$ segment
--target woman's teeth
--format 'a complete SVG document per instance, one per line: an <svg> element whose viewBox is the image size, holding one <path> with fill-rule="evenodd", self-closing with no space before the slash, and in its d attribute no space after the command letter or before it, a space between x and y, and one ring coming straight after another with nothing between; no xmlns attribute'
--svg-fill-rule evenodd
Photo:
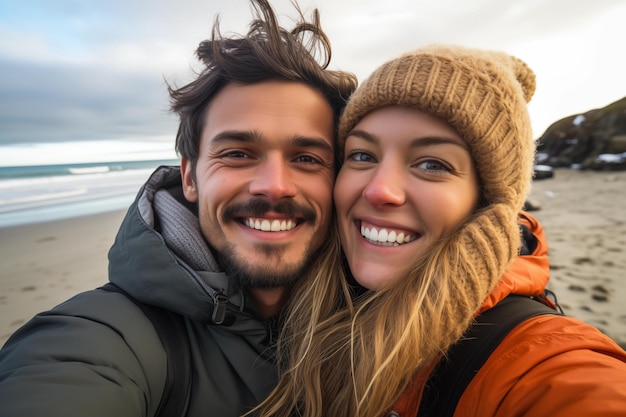
<svg viewBox="0 0 626 417"><path fill-rule="evenodd" d="M361 233L364 238L373 243L388 246L397 246L406 243L408 243L416 239L417 235L409 235L402 232L397 232L393 230L390 231L384 228L377 229L372 227L368 228L361 225Z"/></svg>

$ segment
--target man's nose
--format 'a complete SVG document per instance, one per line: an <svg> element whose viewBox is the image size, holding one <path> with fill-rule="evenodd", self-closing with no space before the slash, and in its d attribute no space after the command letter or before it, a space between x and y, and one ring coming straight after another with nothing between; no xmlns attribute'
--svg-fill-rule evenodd
<svg viewBox="0 0 626 417"><path fill-rule="evenodd" d="M286 197L294 197L296 194L296 187L294 183L293 173L289 166L288 161L285 161L283 157L278 155L272 155L262 162L256 171L255 176L250 185L249 191L253 195L261 195L273 200L279 200Z"/></svg>
<svg viewBox="0 0 626 417"><path fill-rule="evenodd" d="M402 171L396 167L390 167L387 165L381 165L374 174L363 190L362 195L373 207L380 207L392 205L402 205L406 202L405 183Z"/></svg>

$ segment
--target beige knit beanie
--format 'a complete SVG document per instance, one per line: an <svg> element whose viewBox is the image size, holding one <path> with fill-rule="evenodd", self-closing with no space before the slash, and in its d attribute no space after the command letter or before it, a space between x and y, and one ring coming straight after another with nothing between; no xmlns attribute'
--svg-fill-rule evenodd
<svg viewBox="0 0 626 417"><path fill-rule="evenodd" d="M535 90L535 76L526 64L517 58L502 53L451 46L431 45L403 55L382 65L352 95L340 121L339 130L339 149L342 153L346 137L356 124L369 113L386 106L407 106L432 114L452 125L467 142L478 173L481 189L482 205L444 244L443 251L435 251L427 262L438 274L427 282L418 279L415 285L426 285L428 295L422 306L422 314L435 320L437 325L428 330L427 341L419 349L426 361L446 350L461 337L485 299L518 253L521 243L518 215L523 206L532 178L535 148L527 105Z"/></svg>
<svg viewBox="0 0 626 417"><path fill-rule="evenodd" d="M535 75L523 61L503 53L452 46L432 45L405 54L382 65L365 81L351 97L342 117L339 128L339 149L343 151L343 144L350 130L370 112L385 106L395 105L413 107L434 115L452 125L468 143L476 166L483 190L482 195L486 204L504 202L519 211L522 207L529 189L532 176L535 146L532 135L527 105L535 90Z"/></svg>

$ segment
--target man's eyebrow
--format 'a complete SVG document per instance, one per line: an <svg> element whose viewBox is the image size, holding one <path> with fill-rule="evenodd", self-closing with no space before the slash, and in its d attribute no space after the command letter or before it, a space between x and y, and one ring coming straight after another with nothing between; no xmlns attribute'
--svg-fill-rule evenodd
<svg viewBox="0 0 626 417"><path fill-rule="evenodd" d="M418 137L411 140L410 145L412 147L418 147L445 144L451 144L459 146L465 149L469 149L468 145L464 140L449 136L426 136L422 137ZM355 136L373 144L379 144L383 141L376 135L373 135L365 131L359 130L352 130L348 136Z"/></svg>
<svg viewBox="0 0 626 417"><path fill-rule="evenodd" d="M228 130L217 133L211 140L212 143L217 143L229 141L234 141L252 143L261 143L263 138L262 133L254 130L247 130L243 131L233 130ZM305 148L316 148L323 151L332 153L334 150L332 145L328 141L320 137L311 137L298 135L290 138L289 141L290 145L294 147Z"/></svg>
<svg viewBox="0 0 626 417"><path fill-rule="evenodd" d="M243 131L235 130L225 130L215 135L211 140L212 143L216 143L228 141L234 141L254 143L259 143L262 137L259 133L253 130L247 130Z"/></svg>
<svg viewBox="0 0 626 417"><path fill-rule="evenodd" d="M301 136L294 136L290 141L293 147L308 148L316 148L322 151L332 153L334 152L333 146L326 140L322 138Z"/></svg>

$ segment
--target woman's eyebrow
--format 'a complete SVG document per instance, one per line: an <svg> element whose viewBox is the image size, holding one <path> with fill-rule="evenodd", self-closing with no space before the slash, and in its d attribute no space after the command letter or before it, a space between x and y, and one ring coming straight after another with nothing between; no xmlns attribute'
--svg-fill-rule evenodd
<svg viewBox="0 0 626 417"><path fill-rule="evenodd" d="M465 149L469 150L468 144L463 140L455 137L449 136L426 136L422 137L416 138L411 141L411 147L438 145L445 144L450 144L459 146Z"/></svg>
<svg viewBox="0 0 626 417"><path fill-rule="evenodd" d="M411 140L409 146L416 147L446 144L451 144L459 146L465 149L470 149L464 140L451 136L443 136L433 135L429 136L417 137ZM382 142L382 139L377 136L362 130L352 130L348 136L355 136L373 144L378 144Z"/></svg>
<svg viewBox="0 0 626 417"><path fill-rule="evenodd" d="M351 136L355 136L360 138L366 141L371 143L376 144L380 142L380 139L375 135L371 134L368 132L360 130L353 130L349 132L348 137Z"/></svg>

